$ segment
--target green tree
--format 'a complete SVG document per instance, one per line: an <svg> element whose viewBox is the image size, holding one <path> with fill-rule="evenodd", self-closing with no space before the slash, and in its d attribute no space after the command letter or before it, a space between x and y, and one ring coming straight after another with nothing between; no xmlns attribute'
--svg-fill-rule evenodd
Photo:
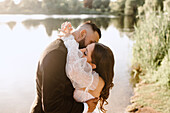
<svg viewBox="0 0 170 113"><path fill-rule="evenodd" d="M42 4L42 6L45 10L46 8L47 13L74 13L78 11L79 8L80 10L81 5L80 7L80 3L79 0L54 0L48 1L50 0L44 0Z"/></svg>
<svg viewBox="0 0 170 113"><path fill-rule="evenodd" d="M60 11L60 5L63 5L60 3L63 3L61 2L66 0L49 0L51 1L47 0L43 0L43 8L45 8L46 9L48 13L56 13Z"/></svg>
<svg viewBox="0 0 170 113"><path fill-rule="evenodd" d="M22 0L20 4L19 5L20 9L21 7L22 12L36 13L38 13L42 12L42 8L41 5L42 3L37 0L28 0L30 1L26 0Z"/></svg>
<svg viewBox="0 0 170 113"><path fill-rule="evenodd" d="M102 1L100 0L93 0L92 7L93 5L93 8L97 9L98 7L99 9L102 4Z"/></svg>
<svg viewBox="0 0 170 113"><path fill-rule="evenodd" d="M103 8L108 8L110 3L110 0L102 0L102 5L105 7Z"/></svg>
<svg viewBox="0 0 170 113"><path fill-rule="evenodd" d="M67 8L69 8L69 11L76 12L78 12L80 9L81 5L79 0L69 0L68 4L69 2L69 4Z"/></svg>
<svg viewBox="0 0 170 113"><path fill-rule="evenodd" d="M90 8L92 8L93 0L83 0L84 4L84 7L92 9Z"/></svg>
<svg viewBox="0 0 170 113"><path fill-rule="evenodd" d="M5 7L5 11L6 9L7 13L16 13L18 9L16 4L15 4L13 0L6 0L5 2L4 0Z"/></svg>
<svg viewBox="0 0 170 113"><path fill-rule="evenodd" d="M93 0L93 5L92 3L93 7L93 8L98 9L100 9L102 12L106 12L104 11L108 10L110 2L110 0Z"/></svg>

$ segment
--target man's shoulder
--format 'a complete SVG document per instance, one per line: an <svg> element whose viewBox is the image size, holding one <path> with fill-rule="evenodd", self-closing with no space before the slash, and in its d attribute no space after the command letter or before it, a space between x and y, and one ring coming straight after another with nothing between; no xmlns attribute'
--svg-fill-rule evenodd
<svg viewBox="0 0 170 113"><path fill-rule="evenodd" d="M45 50L46 51L59 50L63 51L64 52L68 51L67 50L64 44L63 40L59 39L56 39L56 40L50 43Z"/></svg>
<svg viewBox="0 0 170 113"><path fill-rule="evenodd" d="M55 51L56 55L59 51L59 53L67 54L67 49L64 44L64 42L60 39L56 39L55 41L51 42L43 52L40 58L40 60L41 60L50 53L54 51Z"/></svg>
<svg viewBox="0 0 170 113"><path fill-rule="evenodd" d="M64 42L60 39L56 39L56 40L50 43L44 51L44 52L48 54L50 52L54 50L60 51L66 53L67 51L66 46L65 48Z"/></svg>

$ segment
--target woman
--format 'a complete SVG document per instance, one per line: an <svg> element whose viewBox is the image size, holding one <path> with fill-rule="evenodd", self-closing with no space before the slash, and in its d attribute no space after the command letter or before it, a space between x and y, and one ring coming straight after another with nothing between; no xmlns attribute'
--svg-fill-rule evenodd
<svg viewBox="0 0 170 113"><path fill-rule="evenodd" d="M105 103L109 95L109 91L112 86L113 88L113 83L112 83L114 75L113 66L114 68L114 57L112 52L109 48L102 44L98 43L93 43L89 45L85 48L80 50L78 49L79 45L75 40L73 36L70 33L70 29L72 29L70 26L70 22L69 24L67 23L64 28L63 26L61 31L65 33L64 37L60 38L63 40L68 52L67 56L66 71L68 77L71 81L75 89L74 94L74 99L79 102L84 102L90 99L97 97L100 99L100 110L105 111L103 107L104 101ZM99 111L95 111L93 112L97 112Z"/></svg>
<svg viewBox="0 0 170 113"><path fill-rule="evenodd" d="M95 96L93 97L98 97L99 95L100 105L100 109L103 111L105 111L103 107L104 102L108 103L106 102L108 101L106 101L109 95L109 91L113 86L113 82L114 72L113 68L114 70L114 57L112 51L108 47L104 45L99 43L94 43L96 44L92 44L88 46L95 49L91 50L93 51L89 51L92 52L87 54L91 54L92 64L93 62L96 66L97 67L93 70L99 74L99 77L100 79L101 77L104 82L104 87L103 85L103 84L99 78L99 80L98 86L97 86L95 90L89 90L89 93L93 95ZM83 52L86 50L80 50ZM102 85L103 87L101 87Z"/></svg>

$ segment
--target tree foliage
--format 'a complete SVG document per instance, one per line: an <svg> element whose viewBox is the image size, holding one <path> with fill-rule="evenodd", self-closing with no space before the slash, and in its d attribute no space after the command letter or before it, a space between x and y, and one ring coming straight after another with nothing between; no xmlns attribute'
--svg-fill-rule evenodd
<svg viewBox="0 0 170 113"><path fill-rule="evenodd" d="M92 3L91 6L86 8L84 6L84 2L77 0L45 0L41 1L35 0L23 0L18 4L16 4L12 1L14 0L7 0L5 1L0 3L1 8L0 13L29 13L29 14L33 13L37 13L54 14L68 14L75 13L73 14L88 13L96 13L98 12L93 9L89 9L92 8ZM110 11L108 10L104 10L108 7L109 7L110 0L95 0L91 0L91 2L93 1L93 4L96 9L100 9L100 11L101 13L105 11ZM85 0L88 1L89 3L89 0Z"/></svg>
<svg viewBox="0 0 170 113"><path fill-rule="evenodd" d="M110 3L110 0L93 0L93 5L92 3L93 7L93 8L97 9L98 8L99 9L100 8L104 9L102 8L108 8Z"/></svg>

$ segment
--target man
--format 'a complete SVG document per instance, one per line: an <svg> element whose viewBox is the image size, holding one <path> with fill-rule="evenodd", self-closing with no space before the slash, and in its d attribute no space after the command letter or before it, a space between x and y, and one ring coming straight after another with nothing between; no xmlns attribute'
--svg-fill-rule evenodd
<svg viewBox="0 0 170 113"><path fill-rule="evenodd" d="M93 99L88 101L84 103L80 103L76 102L73 98L73 93L74 89L71 82L67 76L65 70L66 60L67 54L67 50L65 46L63 41L61 39L57 39L49 45L43 53L42 57L41 57L38 65L36 81L37 93L37 97L35 101L34 105L31 111L31 113L81 113L92 112L95 108L98 101L98 99ZM85 22L85 23L78 27L72 34L75 38L75 39L79 44L80 48L86 47L89 44L94 42L98 42L99 38L101 37L101 33L100 29L96 27L96 25L90 22Z"/></svg>

